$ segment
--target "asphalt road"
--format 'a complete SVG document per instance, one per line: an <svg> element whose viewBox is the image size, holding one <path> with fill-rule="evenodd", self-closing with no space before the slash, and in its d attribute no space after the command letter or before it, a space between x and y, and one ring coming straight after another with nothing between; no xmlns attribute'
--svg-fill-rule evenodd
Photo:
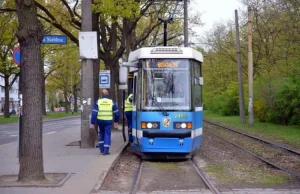
<svg viewBox="0 0 300 194"><path fill-rule="evenodd" d="M80 117L76 117L72 118L65 118L58 120L59 119L52 120L48 120L43 122L43 135L47 135L55 133L62 131L71 127L80 127L80 123L81 123ZM6 144L13 142L18 141L19 133L19 124L18 122L16 123L4 124L0 124L0 146Z"/></svg>

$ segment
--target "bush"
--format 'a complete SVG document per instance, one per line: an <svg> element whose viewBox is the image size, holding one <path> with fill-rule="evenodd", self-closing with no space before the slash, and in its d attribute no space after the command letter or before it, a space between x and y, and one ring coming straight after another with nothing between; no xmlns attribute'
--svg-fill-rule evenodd
<svg viewBox="0 0 300 194"><path fill-rule="evenodd" d="M255 115L260 121L264 121L286 125L299 125L300 123L300 77L295 76L295 77L278 78L274 79L264 80L260 80L258 85L259 85L256 89L257 95L257 100L254 105Z"/></svg>
<svg viewBox="0 0 300 194"><path fill-rule="evenodd" d="M209 109L214 112L224 116L237 115L239 115L239 100L238 102L239 97L238 90L238 86L235 84L231 84L226 91L225 91L218 95L213 98L209 105Z"/></svg>
<svg viewBox="0 0 300 194"><path fill-rule="evenodd" d="M265 102L261 99L260 99L256 101L255 101L253 106L255 115L258 119L258 120L262 122L266 122L267 121L268 113L268 108Z"/></svg>

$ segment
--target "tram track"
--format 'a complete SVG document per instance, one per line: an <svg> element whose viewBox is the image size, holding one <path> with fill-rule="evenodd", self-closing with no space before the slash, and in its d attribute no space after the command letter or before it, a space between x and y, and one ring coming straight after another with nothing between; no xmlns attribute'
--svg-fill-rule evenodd
<svg viewBox="0 0 300 194"><path fill-rule="evenodd" d="M206 129L204 130L215 136L235 146L251 155L269 165L273 167L281 170L296 177L298 179L300 179L299 167L300 165L300 153L296 151L286 147L254 136L244 133L240 132L229 127L226 127L216 123L204 120L204 122L206 122L210 124L226 130L230 133L230 140L225 138L224 137L224 133L223 136L214 132L215 130ZM241 138L243 138L240 136L244 136L245 138L249 138L256 141L269 146L270 147L283 151L279 154L275 154L278 152L264 146L263 151L264 149L264 153L257 153L258 151L254 149L254 151L252 151L248 148L246 148L243 146L233 142L232 140L236 140L237 138L239 143L240 142L242 142ZM284 167L280 164L284 162L290 165L287 166L293 166L290 168ZM279 156L284 159L282 161L279 160L278 156ZM239 135L239 137L235 136L233 135L234 133ZM273 155L271 154L276 153ZM256 145L251 145L254 146ZM277 156L277 161L276 159Z"/></svg>
<svg viewBox="0 0 300 194"><path fill-rule="evenodd" d="M277 144L273 142L256 137L245 133L241 132L229 127L224 126L214 122L209 121L204 119L203 121L210 124L226 129L240 134L245 136L262 142L282 149L298 155L300 155L300 152L299 152L295 150L279 144Z"/></svg>
<svg viewBox="0 0 300 194"><path fill-rule="evenodd" d="M202 169L194 158L188 160L194 168L198 174L201 179L205 184L210 191L214 194L220 194L219 190L216 188L212 182L205 173ZM140 159L139 165L136 171L134 178L133 183L131 187L130 194L137 194L139 190L139 186L143 169L144 163L145 165L145 160Z"/></svg>
<svg viewBox="0 0 300 194"><path fill-rule="evenodd" d="M220 194L219 190L215 187L211 180L210 180L206 174L202 169L203 168L200 168L197 161L193 158L191 159L195 168L207 186L214 194Z"/></svg>

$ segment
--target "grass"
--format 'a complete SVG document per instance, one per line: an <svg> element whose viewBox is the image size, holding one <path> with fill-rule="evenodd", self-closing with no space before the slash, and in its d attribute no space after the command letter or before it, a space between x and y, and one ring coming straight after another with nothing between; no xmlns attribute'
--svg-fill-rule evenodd
<svg viewBox="0 0 300 194"><path fill-rule="evenodd" d="M46 115L42 117L45 119L47 119L58 118L72 116L76 116L80 115L80 112L77 112L73 114L71 113L60 112L56 113L49 113Z"/></svg>
<svg viewBox="0 0 300 194"><path fill-rule="evenodd" d="M234 127L232 128L238 129L247 133L266 139L272 140L281 143L287 144L297 149L300 149L300 126L284 126L270 123L262 122L255 120L253 126L249 125L246 119L246 123L241 123L240 120L239 116L222 116L211 112L205 109L204 114L204 118L210 120L210 121L214 121L224 125Z"/></svg>
<svg viewBox="0 0 300 194"><path fill-rule="evenodd" d="M225 165L217 164L208 164L205 168L204 166L205 171L217 178L220 182L225 184L232 183L236 184L239 182L262 185L275 185L284 184L289 182L289 178L286 174L281 174L262 172L259 168L255 168L244 165L240 166L233 166L230 164L223 166ZM235 169L233 170L230 169Z"/></svg>
<svg viewBox="0 0 300 194"><path fill-rule="evenodd" d="M176 167L175 163L171 162L171 163L155 162L156 163L151 163L151 166L155 168L158 168L164 170L175 170L176 168Z"/></svg>
<svg viewBox="0 0 300 194"><path fill-rule="evenodd" d="M80 115L80 112L77 112L73 114L72 113L58 112L56 113L47 113L47 115L45 115L44 114L43 119L50 119L61 118L71 116L76 116ZM19 116L15 116L15 115L8 118L4 118L2 115L0 118L0 124L10 123L17 122L18 122L19 118Z"/></svg>

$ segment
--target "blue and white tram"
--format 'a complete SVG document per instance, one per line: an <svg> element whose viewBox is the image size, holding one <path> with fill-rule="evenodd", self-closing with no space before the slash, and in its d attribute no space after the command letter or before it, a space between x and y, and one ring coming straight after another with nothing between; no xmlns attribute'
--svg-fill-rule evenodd
<svg viewBox="0 0 300 194"><path fill-rule="evenodd" d="M202 92L203 79L202 74L202 69L203 55L199 52L191 48L185 47L147 47L136 50L130 53L128 62L123 64L120 70L120 83L128 84L128 91L133 91L132 133L133 140L130 144L131 148L144 159L153 158L162 158L169 159L190 158L200 146L202 138L203 115ZM127 77L127 68L124 66L129 67L129 73ZM127 82L124 77L128 78Z"/></svg>

